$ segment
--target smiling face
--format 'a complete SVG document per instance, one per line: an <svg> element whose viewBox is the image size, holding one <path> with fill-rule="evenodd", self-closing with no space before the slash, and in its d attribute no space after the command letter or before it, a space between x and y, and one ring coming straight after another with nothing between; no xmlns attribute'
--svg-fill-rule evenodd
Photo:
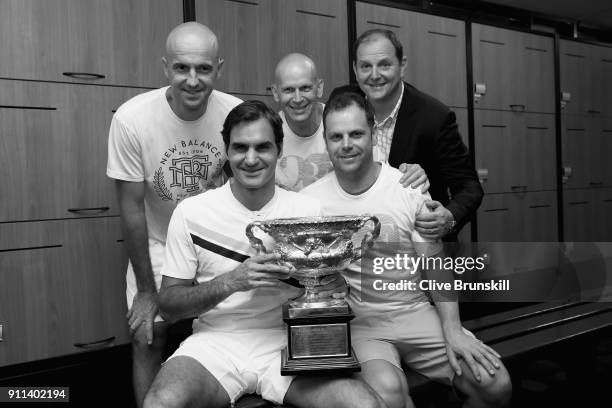
<svg viewBox="0 0 612 408"><path fill-rule="evenodd" d="M316 77L316 70L311 60L305 56L298 54L291 54L279 62L276 71L276 80L272 90L275 101L279 103L287 119L299 123L309 120L313 114L318 98L322 98L323 88L322 80Z"/></svg>
<svg viewBox="0 0 612 408"><path fill-rule="evenodd" d="M406 65L406 57L402 57L401 61L397 58L395 49L390 40L379 34L374 34L369 38L358 46L353 67L359 85L368 98L372 103L395 101L401 93L401 83Z"/></svg>
<svg viewBox="0 0 612 408"><path fill-rule="evenodd" d="M280 151L275 142L275 137L273 129L269 121L263 117L251 122L243 122L236 125L230 132L230 137L227 151L228 161L234 177L236 187L243 189L261 189L274 185L276 164Z"/></svg>
<svg viewBox="0 0 612 408"><path fill-rule="evenodd" d="M205 112L207 102L218 78L222 64L218 56L217 43L213 33L196 26L190 28L184 28L175 33L170 35L167 44L166 56L162 60L166 76L170 84L167 95L170 106L177 116L184 120L196 120Z"/></svg>
<svg viewBox="0 0 612 408"><path fill-rule="evenodd" d="M372 148L372 131L369 125L364 110L359 107L354 103L342 109L329 112L325 119L325 140L330 159L339 178L344 176L348 176L352 178L359 177L365 174L373 163Z"/></svg>

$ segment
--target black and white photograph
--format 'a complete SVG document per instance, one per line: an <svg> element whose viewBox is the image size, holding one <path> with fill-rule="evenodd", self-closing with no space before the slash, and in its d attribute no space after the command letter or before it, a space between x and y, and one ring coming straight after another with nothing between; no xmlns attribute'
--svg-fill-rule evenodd
<svg viewBox="0 0 612 408"><path fill-rule="evenodd" d="M612 378L612 4L607 0L77 0L0 0L0 335L0 407L251 408L438 408L609 407Z"/></svg>

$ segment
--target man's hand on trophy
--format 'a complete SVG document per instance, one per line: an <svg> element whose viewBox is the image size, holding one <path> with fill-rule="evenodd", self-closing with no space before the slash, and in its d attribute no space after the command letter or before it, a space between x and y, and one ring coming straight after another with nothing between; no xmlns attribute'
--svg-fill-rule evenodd
<svg viewBox="0 0 612 408"><path fill-rule="evenodd" d="M255 288L268 287L279 287L281 284L280 280L289 278L291 270L289 267L276 264L276 260L280 259L280 255L276 254L259 254L248 259L235 269L227 274L226 273L225 285L229 286L232 292L247 291Z"/></svg>
<svg viewBox="0 0 612 408"><path fill-rule="evenodd" d="M321 299L331 297L337 299L341 299L346 297L348 293L349 288L345 280L338 271L330 275L323 277L320 281L320 285L314 287L313 292L316 293L318 299Z"/></svg>

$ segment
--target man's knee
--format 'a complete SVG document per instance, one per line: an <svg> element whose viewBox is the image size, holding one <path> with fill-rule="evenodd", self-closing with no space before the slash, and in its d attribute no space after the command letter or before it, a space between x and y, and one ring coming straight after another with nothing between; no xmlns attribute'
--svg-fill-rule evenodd
<svg viewBox="0 0 612 408"><path fill-rule="evenodd" d="M163 351L167 338L167 324L163 322L156 322L154 325L153 336L153 340L150 345L148 342L146 331L143 324L139 328L132 336L132 348L135 353L143 354L156 353Z"/></svg>
<svg viewBox="0 0 612 408"><path fill-rule="evenodd" d="M483 402L488 406L503 407L509 405L512 393L512 386L510 376L504 365L495 371L495 375L491 375L479 365L481 381L477 381L472 375L467 367L462 367L463 371L468 373L466 377L465 373L460 383L463 382L463 386L458 387L469 395L470 394Z"/></svg>
<svg viewBox="0 0 612 408"><path fill-rule="evenodd" d="M399 373L391 371L383 371L377 373L375 377L371 377L368 381L369 383L385 402L389 408L404 408L406 404L404 393L405 392L402 380Z"/></svg>
<svg viewBox="0 0 612 408"><path fill-rule="evenodd" d="M509 374L503 365L499 370L496 370L496 374L492 376L489 375L483 378L484 382L480 388L480 395L481 399L493 406L505 406L509 405L512 392L512 386Z"/></svg>
<svg viewBox="0 0 612 408"><path fill-rule="evenodd" d="M356 406L367 408L386 408L386 405L378 394L369 386L363 381L355 379L347 379L339 385L345 390L345 398L339 401L341 407L352 408Z"/></svg>
<svg viewBox="0 0 612 408"><path fill-rule="evenodd" d="M162 389L154 387L147 392L144 402L144 408L166 408L173 407L173 408L186 406L187 401L183 400L184 393L176 392L175 390L167 388Z"/></svg>

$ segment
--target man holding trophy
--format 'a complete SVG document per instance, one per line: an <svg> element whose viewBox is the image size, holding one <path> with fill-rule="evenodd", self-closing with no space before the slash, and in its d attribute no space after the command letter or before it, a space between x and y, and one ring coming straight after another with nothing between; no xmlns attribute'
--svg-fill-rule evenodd
<svg viewBox="0 0 612 408"><path fill-rule="evenodd" d="M282 124L278 115L259 101L248 101L239 105L228 114L222 132L228 160L233 176L224 186L184 200L174 211L169 227L163 276L159 297L160 309L165 320L170 322L198 315L193 325L194 332L163 365L145 400L145 407L186 406L224 407L232 404L244 394L256 392L266 399L279 404L288 403L295 406L346 407L385 407L380 397L363 382L352 378L308 377L280 376L281 351L287 342L281 316L281 307L288 299L296 297L301 291L283 282L291 273L291 267L279 265L279 254L256 254L245 234L246 225L258 220L320 215L320 205L317 200L275 187L275 167L282 148ZM317 296L323 297L347 291L344 280L336 273L322 280Z"/></svg>
<svg viewBox="0 0 612 408"><path fill-rule="evenodd" d="M497 353L462 328L456 302L431 294L436 302L432 307L426 294L418 289L409 291L379 291L373 284L376 279L419 280L420 271L407 272L392 267L378 275L364 260L349 265L344 274L351 288L349 302L356 316L352 323L352 343L362 367L360 376L379 393L389 407L413 407L401 362L429 378L455 386L467 398L465 405L470 407L503 406L509 403L511 388L509 376ZM443 249L438 241L428 242L415 229L416 216L422 211L427 211L426 201L430 197L417 189L404 188L398 183L401 173L387 164L374 162L372 151L373 108L363 96L349 91L332 95L325 108L323 115L325 143L335 170L301 191L309 196L323 198L323 215L361 214L370 213L378 218L382 226L379 239L374 245L370 254L391 258L399 251L414 257L423 253L427 256L438 256ZM427 273L444 274L453 272L433 270Z"/></svg>

